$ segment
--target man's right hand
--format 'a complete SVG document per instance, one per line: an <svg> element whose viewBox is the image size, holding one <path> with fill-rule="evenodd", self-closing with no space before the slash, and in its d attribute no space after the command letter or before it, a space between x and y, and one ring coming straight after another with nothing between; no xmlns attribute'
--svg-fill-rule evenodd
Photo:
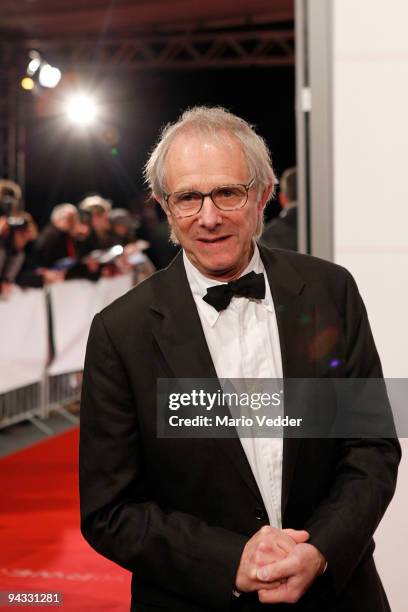
<svg viewBox="0 0 408 612"><path fill-rule="evenodd" d="M236 576L235 586L238 591L245 592L252 592L260 589L265 588L265 584L257 579L257 570L263 566L284 558L297 544L306 542L309 537L309 533L303 530L285 529L283 530L269 526L264 526L247 542L242 553L240 562Z"/></svg>
<svg viewBox="0 0 408 612"><path fill-rule="evenodd" d="M43 277L44 283L48 284L52 284L64 281L66 272L62 270L54 270L43 268L38 269L38 271Z"/></svg>
<svg viewBox="0 0 408 612"><path fill-rule="evenodd" d="M3 217L0 217L0 236L4 236L3 237L7 236L7 235L9 231L9 227L7 219L5 216L1 216Z"/></svg>

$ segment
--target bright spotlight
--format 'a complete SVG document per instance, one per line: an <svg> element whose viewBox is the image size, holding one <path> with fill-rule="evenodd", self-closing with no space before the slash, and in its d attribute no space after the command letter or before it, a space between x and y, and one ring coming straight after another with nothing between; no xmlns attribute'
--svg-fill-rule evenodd
<svg viewBox="0 0 408 612"><path fill-rule="evenodd" d="M86 95L77 95L69 100L66 110L68 118L74 123L85 126L91 124L95 119L97 115L97 107L95 101L90 97Z"/></svg>
<svg viewBox="0 0 408 612"><path fill-rule="evenodd" d="M58 84L61 78L61 72L59 69L48 64L43 64L40 69L39 76L39 82L42 87L51 88L55 88Z"/></svg>
<svg viewBox="0 0 408 612"><path fill-rule="evenodd" d="M25 76L21 81L21 86L24 90L29 91L33 90L35 85L33 80L31 77Z"/></svg>

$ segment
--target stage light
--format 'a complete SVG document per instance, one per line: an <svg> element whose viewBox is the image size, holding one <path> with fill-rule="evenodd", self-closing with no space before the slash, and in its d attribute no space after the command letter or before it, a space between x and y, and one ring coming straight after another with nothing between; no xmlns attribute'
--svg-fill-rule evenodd
<svg viewBox="0 0 408 612"><path fill-rule="evenodd" d="M37 51L33 50L29 52L30 61L26 71L28 76L33 76L36 72L40 66L42 61L40 55Z"/></svg>
<svg viewBox="0 0 408 612"><path fill-rule="evenodd" d="M73 97L67 102L66 112L69 119L74 123L84 126L91 124L96 119L97 113L97 106L95 102L91 97L84 94L80 94Z"/></svg>
<svg viewBox="0 0 408 612"><path fill-rule="evenodd" d="M21 80L21 86L24 90L29 91L33 90L35 85L33 80L31 77L27 76Z"/></svg>
<svg viewBox="0 0 408 612"><path fill-rule="evenodd" d="M42 87L49 88L55 88L58 84L61 78L61 72L58 68L54 67L49 64L44 63L41 66L39 74L39 82Z"/></svg>
<svg viewBox="0 0 408 612"><path fill-rule="evenodd" d="M38 82L41 87L48 88L55 88L61 80L61 71L57 68L47 63L42 57L39 52L35 50L31 50L28 55L29 59L26 70L26 73L21 82L22 87L27 90L33 90Z"/></svg>

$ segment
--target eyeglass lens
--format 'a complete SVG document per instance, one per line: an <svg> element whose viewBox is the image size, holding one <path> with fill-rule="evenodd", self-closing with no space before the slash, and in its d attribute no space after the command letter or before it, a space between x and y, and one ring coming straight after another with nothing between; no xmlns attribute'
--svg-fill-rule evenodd
<svg viewBox="0 0 408 612"><path fill-rule="evenodd" d="M223 210L232 210L240 207L246 202L247 194L247 190L245 186L241 185L233 185L231 186L223 186L215 188L209 195L216 206ZM173 208L176 213L184 215L194 214L201 208L205 194L198 191L188 191L184 192L176 192L170 195L169 200L169 205Z"/></svg>

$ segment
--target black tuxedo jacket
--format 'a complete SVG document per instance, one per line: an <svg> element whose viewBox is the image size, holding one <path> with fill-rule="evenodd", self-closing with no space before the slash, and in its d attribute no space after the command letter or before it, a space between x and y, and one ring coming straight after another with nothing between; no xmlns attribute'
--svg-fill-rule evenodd
<svg viewBox="0 0 408 612"><path fill-rule="evenodd" d="M231 602L231 593L241 553L246 541L268 521L263 502L239 439L158 439L156 431L156 379L174 377L217 377L187 280L181 254L169 265L95 316L89 337L84 374L81 413L80 478L82 533L97 551L132 572L132 611L166 610L192 612L265 609L251 593ZM293 608L297 610L360 612L390 610L373 562L373 534L393 494L400 453L398 442L390 439L284 439L282 501L283 527L308 529L311 541L328 560L328 569ZM294 252L261 249L277 313L284 378L332 376L330 363L334 357L341 362L337 377L381 377L381 368L362 301L351 275L339 266ZM278 612L287 605L273 606Z"/></svg>
<svg viewBox="0 0 408 612"><path fill-rule="evenodd" d="M269 248L278 248L294 250L296 251L298 247L298 213L297 204L291 208L283 210L279 216L267 223L259 242Z"/></svg>

